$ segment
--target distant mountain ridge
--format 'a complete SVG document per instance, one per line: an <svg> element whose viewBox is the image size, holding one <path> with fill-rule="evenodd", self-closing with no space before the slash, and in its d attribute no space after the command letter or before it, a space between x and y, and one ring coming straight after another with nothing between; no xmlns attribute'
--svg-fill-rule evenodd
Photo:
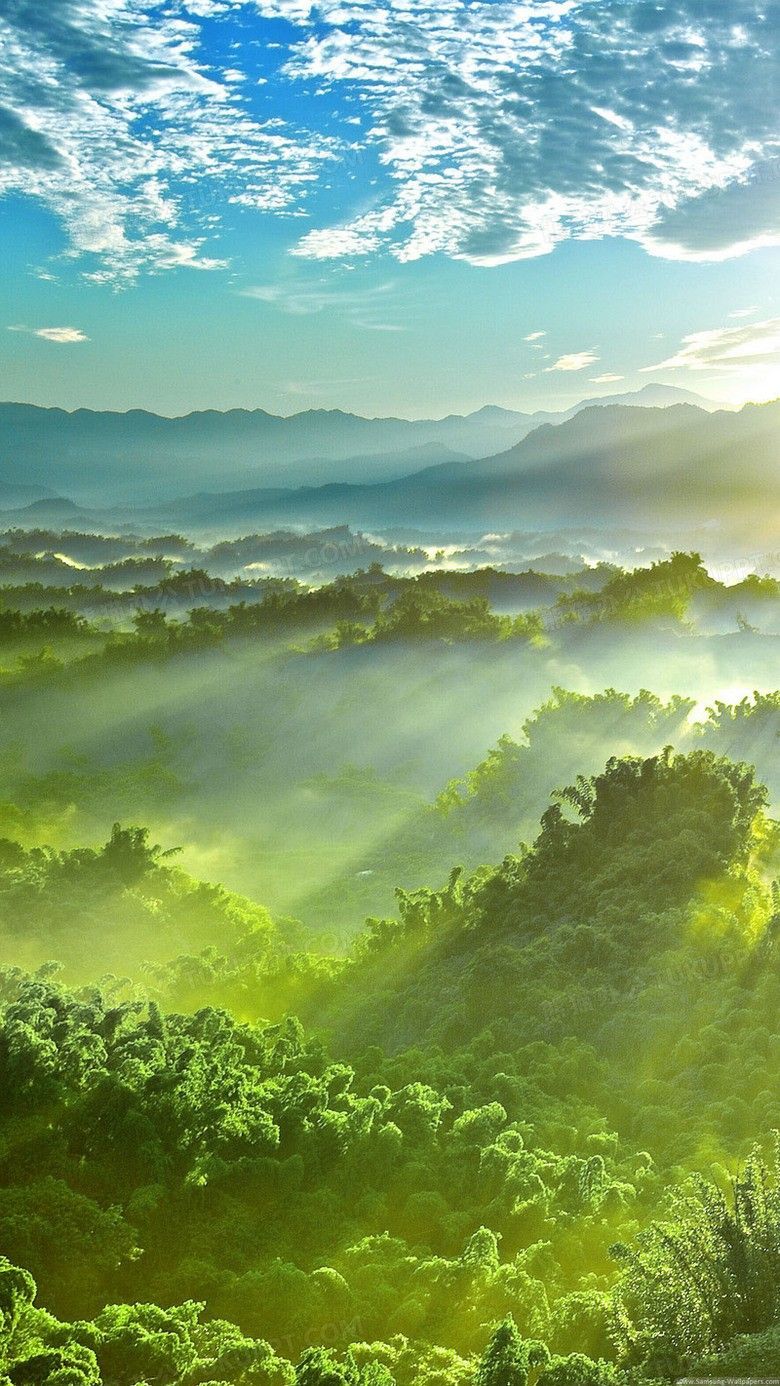
<svg viewBox="0 0 780 1386"><path fill-rule="evenodd" d="M766 545L780 543L780 401L764 405L750 405L738 412L717 411L709 414L687 403L659 409L634 406L589 406L560 424L542 424L513 447L489 458L436 465L399 479L367 485L339 484L294 489L268 488L218 494L203 493L153 509L147 514L168 525L251 528L282 522L313 526L337 522L366 527L425 523L434 528L453 524L471 528L544 529L568 524L601 527L617 524L717 525Z"/></svg>
<svg viewBox="0 0 780 1386"><path fill-rule="evenodd" d="M335 482L366 484L393 480L429 466L496 456L520 442L541 424L558 424L593 406L608 407L614 403L651 408L685 402L704 410L718 407L712 402L673 387L651 384L632 394L585 400L566 411L526 414L489 405L468 415L450 415L440 419L367 418L337 410L312 410L281 417L262 410L202 411L171 419L139 409L123 413L47 408L23 404L0 404L0 505L17 503L12 494L25 487L28 500L64 494L82 505L148 504L204 489L221 491L282 486L287 488Z"/></svg>

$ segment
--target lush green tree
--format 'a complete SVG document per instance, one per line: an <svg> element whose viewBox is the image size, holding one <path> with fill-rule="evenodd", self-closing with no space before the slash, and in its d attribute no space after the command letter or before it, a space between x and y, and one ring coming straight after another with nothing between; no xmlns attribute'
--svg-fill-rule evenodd
<svg viewBox="0 0 780 1386"><path fill-rule="evenodd" d="M553 1357L537 1379L536 1386L617 1386L619 1379L618 1374L614 1366L608 1363L594 1361L578 1352L565 1357Z"/></svg>
<svg viewBox="0 0 780 1386"><path fill-rule="evenodd" d="M699 1179L692 1192L678 1195L674 1222L654 1224L640 1236L637 1248L618 1246L614 1252L625 1268L621 1289L619 1322L623 1351L647 1354L652 1366L656 1357L685 1364L707 1353L718 1354L736 1339L774 1329L780 1319L780 1142L776 1142L773 1160L768 1164L756 1149L732 1181L728 1195L714 1184Z"/></svg>
<svg viewBox="0 0 780 1386"><path fill-rule="evenodd" d="M475 1386L527 1386L531 1369L544 1366L550 1355L543 1344L523 1341L510 1314L495 1330L480 1361L475 1378Z"/></svg>
<svg viewBox="0 0 780 1386"><path fill-rule="evenodd" d="M8 919L59 918L64 937L82 921L147 919L174 932L195 916L206 929L233 931L224 956L182 957L147 974L154 996L118 978L74 989L61 984L55 967L0 971L0 1237L17 1262L34 1272L57 1323L32 1305L30 1282L9 1269L11 1344L6 1372L100 1374L104 1386L290 1385L295 1359L300 1386L459 1386L517 1380L532 1386L596 1385L751 1353L764 1362L778 1316L776 1175L748 1160L729 1200L713 1193L682 1197L672 1226L656 1227L665 1192L698 1165L731 1164L776 1118L777 902L767 884L778 849L761 788L750 770L700 747L692 753L617 758L557 794L532 847L470 874L453 869L443 887L401 890L397 920L373 921L349 957L324 959L285 943L261 911L175 871L143 830L117 827L103 850L8 849L0 862L0 908ZM229 984L245 1015L293 996L304 1017L249 1023L202 999ZM193 999L190 1013L166 1006L166 976ZM613 1309L614 1243L627 1245L618 1306ZM485 1350L486 1324L501 1324ZM504 788L518 775L510 755Z"/></svg>
<svg viewBox="0 0 780 1386"><path fill-rule="evenodd" d="M329 1350L322 1348L310 1348L303 1353L296 1368L296 1386L361 1386L361 1374L351 1354L341 1358Z"/></svg>

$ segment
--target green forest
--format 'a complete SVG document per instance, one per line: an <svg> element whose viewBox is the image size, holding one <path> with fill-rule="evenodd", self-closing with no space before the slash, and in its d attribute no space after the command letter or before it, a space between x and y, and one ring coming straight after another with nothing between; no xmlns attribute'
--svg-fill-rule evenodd
<svg viewBox="0 0 780 1386"><path fill-rule="evenodd" d="M729 582L694 549L652 554L640 565L578 553L549 564L456 566L413 545L363 539L366 566L310 576L312 536L256 535L205 546L183 537L11 530L0 536L0 1383L4 1386L635 1386L777 1375L780 1363L780 573L770 562Z"/></svg>

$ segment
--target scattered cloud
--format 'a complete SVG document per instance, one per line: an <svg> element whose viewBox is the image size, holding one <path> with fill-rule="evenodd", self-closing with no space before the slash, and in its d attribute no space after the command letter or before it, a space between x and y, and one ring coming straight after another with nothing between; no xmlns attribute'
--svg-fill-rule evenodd
<svg viewBox="0 0 780 1386"><path fill-rule="evenodd" d="M676 259L723 259L780 238L780 146L776 118L776 93L780 67L775 7L762 0L730 0L729 5L702 5L701 0L654 3L644 0L412 0L379 6L372 0L318 0L254 0L262 16L288 19L300 31L289 47L283 75L328 95L341 86L358 95L371 121L364 140L390 179L376 206L383 223L365 215L306 233L297 253L318 258L388 250L402 262L437 252L486 266L544 254L569 237L628 236L655 254Z"/></svg>
<svg viewBox="0 0 780 1386"><path fill-rule="evenodd" d="M204 66L200 55L201 21L226 16L235 6L227 0L173 0L163 8L154 0L57 0L56 4L3 5L0 29L3 63L0 72L0 193L34 197L56 215L67 234L68 254L81 260L88 278L122 284L142 273L184 268L208 270L224 266L224 260L202 252L205 242L229 202L280 212L297 209L302 190L309 187L322 161L332 157L333 143L315 133L291 129L282 120L258 121L248 113L239 83L243 75L237 68L216 74Z"/></svg>
<svg viewBox="0 0 780 1386"><path fill-rule="evenodd" d="M735 310L734 310L727 315L731 319L741 319L753 316L758 310L758 306L751 306L751 307Z"/></svg>
<svg viewBox="0 0 780 1386"><path fill-rule="evenodd" d="M660 215L646 236L641 238L646 249L652 254L667 258L692 262L723 262L753 250L780 245L780 159L751 159L735 177L722 179L693 197L686 197Z"/></svg>
<svg viewBox="0 0 780 1386"><path fill-rule="evenodd" d="M402 325L386 320L389 301L394 289L392 281L374 285L344 289L325 281L311 283L281 283L252 286L240 291L240 296L264 303L285 314L297 317L307 317L325 312L332 313L349 321L353 326L368 330L387 332L399 332L405 330Z"/></svg>
<svg viewBox="0 0 780 1386"><path fill-rule="evenodd" d="M127 283L139 274L181 268L213 271L226 261L206 247L231 205L278 215L304 216L325 169L338 194L337 174L365 195L358 211L307 228L292 253L316 261L388 252L402 262L437 253L487 266L545 254L567 238L631 237L654 255L686 260L719 260L780 241L780 140L775 112L780 63L776 0L738 0L708 5L689 0L391 0L165 0L57 0L56 5L13 2L0 17L0 192L31 196L53 212L66 232L69 250L96 282ZM250 17L280 61L270 84L251 69L246 24ZM364 123L351 127L348 141L329 134L339 93L359 103ZM231 66L207 67L204 24L224 25ZM299 90L308 124L293 124L287 115ZM286 41L261 23L287 20ZM361 159L371 174L360 189Z"/></svg>
<svg viewBox="0 0 780 1386"><path fill-rule="evenodd" d="M590 378L590 383L601 385L616 383L625 379L623 375L611 373L604 373L604 374Z"/></svg>
<svg viewBox="0 0 780 1386"><path fill-rule="evenodd" d="M780 318L775 317L758 322L731 327L695 332L684 337L680 346L674 355L656 364L641 368L643 372L666 370L677 370L742 372L751 371L754 367L780 360Z"/></svg>
<svg viewBox="0 0 780 1386"><path fill-rule="evenodd" d="M547 335L546 331L535 331L525 336L523 341L530 343L538 341L546 337Z"/></svg>
<svg viewBox="0 0 780 1386"><path fill-rule="evenodd" d="M560 356L553 364L545 369L547 373L556 371L561 372L576 372L588 368L600 359L594 351L583 351L581 352L571 353Z"/></svg>
<svg viewBox="0 0 780 1386"><path fill-rule="evenodd" d="M328 229L316 229L305 233L291 253L296 256L317 260L327 260L348 257L365 256L381 248L384 235L393 229L395 218L392 208L363 214L348 227L336 227Z"/></svg>
<svg viewBox="0 0 780 1386"><path fill-rule="evenodd" d="M280 393L302 398L325 397L337 394L345 388L370 383L374 377L340 377L327 379L295 380L289 380L280 385Z"/></svg>
<svg viewBox="0 0 780 1386"><path fill-rule="evenodd" d="M81 330L77 328L66 326L41 327L35 328L22 325L12 325L8 330L16 332L25 333L56 344L75 344L90 341L89 337Z"/></svg>

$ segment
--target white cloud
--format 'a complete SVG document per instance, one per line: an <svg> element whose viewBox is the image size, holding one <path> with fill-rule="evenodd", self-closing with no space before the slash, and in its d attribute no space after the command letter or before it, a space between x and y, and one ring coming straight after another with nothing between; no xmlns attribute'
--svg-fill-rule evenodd
<svg viewBox="0 0 780 1386"><path fill-rule="evenodd" d="M547 335L546 331L535 331L525 336L523 341L530 343L538 341L546 337Z"/></svg>
<svg viewBox="0 0 780 1386"><path fill-rule="evenodd" d="M145 271L218 268L225 260L205 248L229 204L279 214L302 215L324 168L341 174L350 199L364 167L381 170L369 205L307 229L293 252L304 260L349 259L384 250L403 262L437 253L487 266L544 254L568 238L629 237L657 256L712 261L780 242L780 140L775 112L780 63L776 0L738 0L704 6L701 0L359 0L117 0L71 0L23 4L13 0L0 18L0 191L36 197L59 218L72 251L95 279L123 282ZM259 90L243 60L247 14L292 25L285 45L276 34L265 46L282 50L280 70L262 90L272 118L253 117L249 104ZM202 25L216 21L236 28L229 68L218 72L205 67ZM309 128L293 127L269 96L285 85L298 86L315 115ZM333 119L336 92L358 103L364 121L345 143L321 132Z"/></svg>
<svg viewBox="0 0 780 1386"><path fill-rule="evenodd" d="M684 198L660 215L643 242L649 253L663 257L692 262L723 262L753 250L780 245L780 161L776 158L751 157L745 170L732 179L716 180L712 187L691 198Z"/></svg>
<svg viewBox="0 0 780 1386"><path fill-rule="evenodd" d="M200 20L228 14L231 0L174 0L164 8L152 0L57 0L56 4L5 5L0 20L0 194L22 194L38 199L58 216L68 238L70 255L81 258L89 275L98 281L125 282L145 271L157 272L182 267L205 270L223 266L224 259L203 253L203 244L225 204L234 198L245 205L284 211L297 209L302 190L309 187L321 162L331 156L334 146L321 136L289 129L280 119L260 124L248 114L237 82L243 73L234 68L218 76L204 68L199 54Z"/></svg>
<svg viewBox="0 0 780 1386"><path fill-rule="evenodd" d="M363 214L348 227L338 227L322 230L312 230L304 235L292 253L299 257L321 260L367 255L381 247L383 234L391 231L395 221L395 214L392 207Z"/></svg>
<svg viewBox="0 0 780 1386"><path fill-rule="evenodd" d="M317 380L317 379L301 381L291 380L284 382L280 387L281 393L304 398L325 397L340 393L345 387L368 384L374 378L369 376L360 377L343 377Z"/></svg>
<svg viewBox="0 0 780 1386"><path fill-rule="evenodd" d="M584 369L598 361L598 355L592 351L583 351L575 353L571 353L560 356L553 364L545 369L547 373L555 371L562 372L576 372Z"/></svg>
<svg viewBox="0 0 780 1386"><path fill-rule="evenodd" d="M604 373L604 374L590 378L590 383L602 385L615 383L621 381L625 378L623 375L611 373Z"/></svg>
<svg viewBox="0 0 780 1386"><path fill-rule="evenodd" d="M780 361L780 318L772 318L759 322L724 328L700 331L687 335L674 355L654 365L643 367L644 372L667 370L691 370L696 371L753 373L754 368Z"/></svg>
<svg viewBox="0 0 780 1386"><path fill-rule="evenodd" d="M34 328L21 325L12 325L9 330L28 334L56 344L75 344L90 341L89 337L79 329L67 326L59 327L55 326Z"/></svg>
<svg viewBox="0 0 780 1386"><path fill-rule="evenodd" d="M400 324L386 321L386 312L394 287L392 282L343 289L327 281L321 280L313 283L280 283L252 286L240 291L240 296L258 301L291 316L306 317L326 312L335 314L361 329L386 332L399 332L405 330Z"/></svg>
<svg viewBox="0 0 780 1386"><path fill-rule="evenodd" d="M776 9L761 0L730 0L728 5L702 5L700 0L678 0L674 5L636 0L404 0L378 6L374 0L320 0L316 5L293 0L254 0L261 14L285 18L300 26L300 38L291 44L285 74L326 93L346 83L373 120L365 139L390 179L381 203L384 225L359 218L306 233L297 253L319 259L388 249L402 262L437 252L489 266L545 253L569 237L624 236L638 240L655 256L716 260L780 240L780 222L776 96L780 67Z"/></svg>
<svg viewBox="0 0 780 1386"><path fill-rule="evenodd" d="M592 110L597 116L620 129L629 131L634 128L631 120L609 109L593 106Z"/></svg>
<svg viewBox="0 0 780 1386"><path fill-rule="evenodd" d="M368 232L361 227L355 226L350 228L335 228L311 231L305 234L292 253L301 257L319 260L366 255L379 248L380 239L376 232Z"/></svg>

